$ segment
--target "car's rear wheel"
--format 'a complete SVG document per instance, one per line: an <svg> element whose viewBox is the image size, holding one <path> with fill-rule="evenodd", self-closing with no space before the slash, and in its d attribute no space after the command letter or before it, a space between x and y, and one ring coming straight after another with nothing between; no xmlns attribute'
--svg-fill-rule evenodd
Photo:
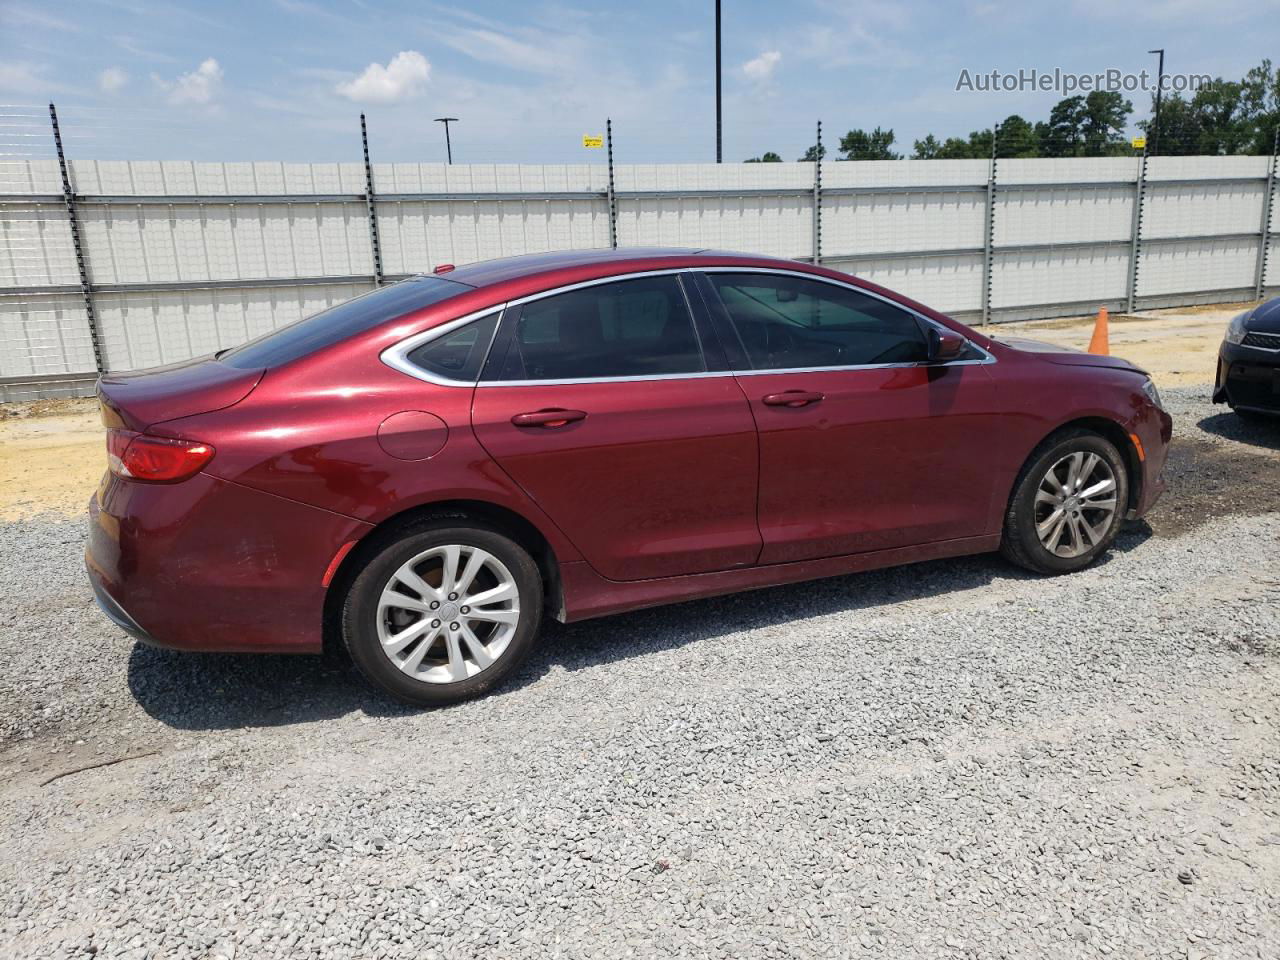
<svg viewBox="0 0 1280 960"><path fill-rule="evenodd" d="M1078 429L1063 432L1050 438L1033 453L1019 476L1006 513L1001 551L1009 560L1034 571L1049 574L1073 572L1091 564L1114 543L1128 507L1129 477L1122 455L1108 439L1088 430Z"/></svg>
<svg viewBox="0 0 1280 960"><path fill-rule="evenodd" d="M440 706L486 693L516 669L534 645L542 617L542 582L537 566L526 550L499 532L450 520L414 527L381 547L352 583L343 611L343 637L353 660L368 679L399 700L418 706Z"/></svg>

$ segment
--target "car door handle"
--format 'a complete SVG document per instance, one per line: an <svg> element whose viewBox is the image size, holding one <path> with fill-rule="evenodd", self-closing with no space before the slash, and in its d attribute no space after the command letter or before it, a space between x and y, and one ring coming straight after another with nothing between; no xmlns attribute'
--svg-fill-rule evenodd
<svg viewBox="0 0 1280 960"><path fill-rule="evenodd" d="M555 428L562 427L574 422L584 420L587 415L585 411L566 409L546 409L534 412L528 412L515 415L511 418L512 424L519 427L532 427Z"/></svg>
<svg viewBox="0 0 1280 960"><path fill-rule="evenodd" d="M818 402L824 399L824 393L817 391L790 390L779 393L766 395L761 399L764 404L772 406L783 406L795 408L801 407Z"/></svg>

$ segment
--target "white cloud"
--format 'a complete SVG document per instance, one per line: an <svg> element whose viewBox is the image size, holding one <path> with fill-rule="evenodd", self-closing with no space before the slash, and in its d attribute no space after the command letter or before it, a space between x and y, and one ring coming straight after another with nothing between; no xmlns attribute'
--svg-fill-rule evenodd
<svg viewBox="0 0 1280 960"><path fill-rule="evenodd" d="M169 103L180 104L184 103L209 104L215 99L221 87L224 72L215 58L206 58L194 71L180 75L175 81L168 82L153 73L152 79L159 86L168 92Z"/></svg>
<svg viewBox="0 0 1280 960"><path fill-rule="evenodd" d="M433 38L478 61L494 64L505 70L519 70L571 82L598 83L603 65L598 52L608 44L581 15L576 19L563 7L560 12L570 17L568 22L562 17L552 26L533 24L512 27L508 22L496 23L470 13L464 16L471 26L453 26L449 17L442 19L433 32Z"/></svg>
<svg viewBox="0 0 1280 960"><path fill-rule="evenodd" d="M772 77L782 57L781 53L776 50L770 50L762 53L754 59L748 61L742 65L742 71L750 79L756 82L763 83L768 82Z"/></svg>
<svg viewBox="0 0 1280 960"><path fill-rule="evenodd" d="M540 73L555 73L562 69L562 64L551 50L551 44L562 38L543 37L541 41L526 42L512 35L489 29L466 28L440 38L452 47L475 59L511 68Z"/></svg>
<svg viewBox="0 0 1280 960"><path fill-rule="evenodd" d="M101 91L108 94L114 94L123 88L128 83L128 77L125 71L117 67L109 67L100 73L98 79L98 86Z"/></svg>
<svg viewBox="0 0 1280 960"><path fill-rule="evenodd" d="M0 63L0 90L28 93L34 92L43 93L45 88L43 74L47 68L24 62Z"/></svg>
<svg viewBox="0 0 1280 960"><path fill-rule="evenodd" d="M401 51L385 66L373 62L356 78L338 83L334 89L337 93L353 101L385 103L417 96L422 92L430 77L431 67L426 58L418 51Z"/></svg>
<svg viewBox="0 0 1280 960"><path fill-rule="evenodd" d="M110 40L124 52L137 59L146 60L159 63L176 63L180 62L178 57L149 48L138 42L136 38L125 34L112 36Z"/></svg>
<svg viewBox="0 0 1280 960"><path fill-rule="evenodd" d="M17 94L44 99L59 93L80 93L79 88L73 87L51 78L50 74L57 75L51 64L19 60L7 62L0 56L0 92L9 95Z"/></svg>
<svg viewBox="0 0 1280 960"><path fill-rule="evenodd" d="M79 27L68 21L53 16L40 10L13 5L5 6L4 14L10 26L23 25L63 32L78 32Z"/></svg>

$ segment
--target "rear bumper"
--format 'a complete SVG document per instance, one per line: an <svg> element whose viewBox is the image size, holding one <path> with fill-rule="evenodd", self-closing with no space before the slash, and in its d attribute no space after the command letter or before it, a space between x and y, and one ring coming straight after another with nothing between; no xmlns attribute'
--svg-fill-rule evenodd
<svg viewBox="0 0 1280 960"><path fill-rule="evenodd" d="M1280 414L1280 352L1224 342L1220 348L1213 397L1214 403L1227 403L1233 408Z"/></svg>
<svg viewBox="0 0 1280 960"><path fill-rule="evenodd" d="M319 652L322 648L325 568L344 543L360 538L370 527L358 521L201 474L181 483L168 485L134 483L107 475L89 506L90 530L85 562L98 605L118 627L145 643L174 649L231 652Z"/></svg>
<svg viewBox="0 0 1280 960"><path fill-rule="evenodd" d="M90 584L94 592L95 600L101 612L119 628L135 638L150 645L159 645L146 631L142 629L105 588L102 581L86 558L86 570Z"/></svg>

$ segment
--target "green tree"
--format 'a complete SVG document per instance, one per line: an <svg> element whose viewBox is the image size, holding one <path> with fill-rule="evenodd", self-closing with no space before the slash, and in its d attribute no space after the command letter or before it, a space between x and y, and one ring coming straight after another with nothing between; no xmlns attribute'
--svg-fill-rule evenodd
<svg viewBox="0 0 1280 960"><path fill-rule="evenodd" d="M783 162L781 157L777 152L767 151L761 156L749 158L743 162L750 163L766 163Z"/></svg>
<svg viewBox="0 0 1280 960"><path fill-rule="evenodd" d="M1201 119L1200 154L1234 154L1247 152L1252 138L1253 130L1242 99L1242 84L1218 78L1198 90L1192 100L1193 109Z"/></svg>
<svg viewBox="0 0 1280 960"><path fill-rule="evenodd" d="M1280 126L1280 69L1273 70L1271 59L1264 59L1260 65L1249 70L1241 82L1241 99L1243 120L1248 132L1247 152L1255 154L1269 154L1274 150L1276 133Z"/></svg>
<svg viewBox="0 0 1280 960"><path fill-rule="evenodd" d="M969 134L968 143L969 157L975 159L983 159L992 157L994 133L991 128L978 131L973 131Z"/></svg>
<svg viewBox="0 0 1280 960"><path fill-rule="evenodd" d="M990 156L991 140L991 131L973 131L968 138L950 137L941 143L931 134L913 144L915 159L982 159Z"/></svg>
<svg viewBox="0 0 1280 960"><path fill-rule="evenodd" d="M809 147L803 156L799 158L799 162L816 162L818 159L825 158L826 152L826 146L816 144Z"/></svg>
<svg viewBox="0 0 1280 960"><path fill-rule="evenodd" d="M1079 155L1083 142L1083 127L1085 108L1085 97L1076 96L1062 99L1051 108L1048 120L1041 133L1041 155L1048 157L1070 157Z"/></svg>
<svg viewBox="0 0 1280 960"><path fill-rule="evenodd" d="M1158 128L1155 122L1153 109L1152 119L1138 122L1138 127L1145 132L1149 149L1154 149L1159 155L1189 155L1198 152L1202 129L1201 120L1190 101L1175 93L1162 99Z"/></svg>
<svg viewBox="0 0 1280 960"><path fill-rule="evenodd" d="M1247 75L1244 84L1216 79L1200 88L1189 101L1176 93L1162 101L1158 129L1155 123L1153 103L1152 118L1138 124L1147 133L1149 146L1161 155L1224 155L1271 151L1271 143L1259 142L1259 135L1267 121L1267 110L1257 108L1256 90L1249 90Z"/></svg>
<svg viewBox="0 0 1280 960"><path fill-rule="evenodd" d="M1008 117L998 126L997 157L1036 157L1040 155L1039 136L1035 127L1021 116L1015 114Z"/></svg>
<svg viewBox="0 0 1280 960"><path fill-rule="evenodd" d="M922 140L915 140L913 144L913 159L938 159L938 155L942 148L942 144L935 138L933 134L929 134Z"/></svg>
<svg viewBox="0 0 1280 960"><path fill-rule="evenodd" d="M949 137L942 143L936 159L975 159L974 147L971 139L978 136L976 132L970 135L970 140L958 137ZM978 157L989 155L989 144L986 153L978 153Z"/></svg>
<svg viewBox="0 0 1280 960"><path fill-rule="evenodd" d="M900 155L890 149L896 138L892 129L884 130L877 126L872 132L868 133L860 129L850 130L840 139L839 148L845 155L840 159L849 160L892 160L901 159Z"/></svg>
<svg viewBox="0 0 1280 960"><path fill-rule="evenodd" d="M1124 152L1128 149L1123 133L1133 109L1132 103L1116 92L1093 91L1085 98L1081 125L1084 155L1093 157L1111 155Z"/></svg>

